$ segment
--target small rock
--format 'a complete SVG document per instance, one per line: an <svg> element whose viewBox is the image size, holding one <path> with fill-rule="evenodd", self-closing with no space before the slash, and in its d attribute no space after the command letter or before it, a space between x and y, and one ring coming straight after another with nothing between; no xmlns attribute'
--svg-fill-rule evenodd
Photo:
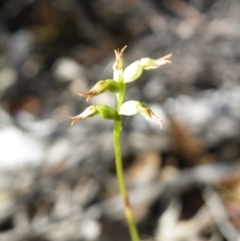
<svg viewBox="0 0 240 241"><path fill-rule="evenodd" d="M44 157L43 144L39 141L31 137L22 131L14 127L8 127L1 130L0 135L0 144L1 148L0 159L1 159L0 166L0 170L6 170L11 169L20 168L27 165L34 166L40 164Z"/></svg>
<svg viewBox="0 0 240 241"><path fill-rule="evenodd" d="M8 68L4 68L6 69L1 70L0 75L0 97L2 96L4 92L16 82L16 72L12 69Z"/></svg>
<svg viewBox="0 0 240 241"><path fill-rule="evenodd" d="M47 163L50 164L55 164L64 161L67 157L70 151L71 145L71 143L65 138L57 140L55 143L52 144L47 153Z"/></svg>
<svg viewBox="0 0 240 241"><path fill-rule="evenodd" d="M33 36L30 30L24 29L20 29L13 34L8 42L8 53L11 59L15 66L20 67L25 61L27 57L28 57L32 50L34 37Z"/></svg>
<svg viewBox="0 0 240 241"><path fill-rule="evenodd" d="M86 76L85 71L83 67L73 60L68 58L61 58L56 61L53 67L53 72L55 77L61 81L64 82L68 82L76 80L85 80L86 78Z"/></svg>

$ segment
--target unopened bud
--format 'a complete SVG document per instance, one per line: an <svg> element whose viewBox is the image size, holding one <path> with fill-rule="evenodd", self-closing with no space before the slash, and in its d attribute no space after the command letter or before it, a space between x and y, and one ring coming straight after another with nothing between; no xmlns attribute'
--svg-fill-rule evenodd
<svg viewBox="0 0 240 241"><path fill-rule="evenodd" d="M88 92L78 93L79 95L87 98L87 102L88 101L93 97L102 93L108 90L108 91L118 93L120 88L118 83L115 81L111 79L106 79L108 80L101 80L96 83Z"/></svg>
<svg viewBox="0 0 240 241"><path fill-rule="evenodd" d="M114 71L113 75L113 79L118 82L121 80L122 80L123 64L123 54L125 50L127 47L128 46L124 46L121 50L117 49L118 50L114 50L116 59L113 65L113 71Z"/></svg>
<svg viewBox="0 0 240 241"><path fill-rule="evenodd" d="M116 116L119 116L117 111L114 109L108 106L104 105L95 105L95 106L97 110L97 115L102 118L105 119L114 119L118 117Z"/></svg>
<svg viewBox="0 0 240 241"><path fill-rule="evenodd" d="M128 101L124 103L120 106L119 114L124 115L128 115L128 116L137 114L138 113L145 117L147 120L155 122L158 124L159 124L160 128L162 128L161 119L157 117L147 105L143 103L136 101Z"/></svg>
<svg viewBox="0 0 240 241"><path fill-rule="evenodd" d="M120 88L119 83L114 80L110 79L106 80L105 81L107 85L107 90L111 92L117 93L120 92Z"/></svg>

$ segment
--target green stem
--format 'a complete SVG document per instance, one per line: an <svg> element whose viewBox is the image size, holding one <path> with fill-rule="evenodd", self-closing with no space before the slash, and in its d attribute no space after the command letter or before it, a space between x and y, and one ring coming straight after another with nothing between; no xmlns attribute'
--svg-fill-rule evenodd
<svg viewBox="0 0 240 241"><path fill-rule="evenodd" d="M129 230L131 236L131 240L134 241L140 241L139 236L137 228L135 223L131 206L129 200L125 183L124 176L122 161L121 145L120 141L122 125L122 118L120 115L119 117L116 121L115 119L114 132L114 142L115 158L117 175L119 186L120 192L123 199L125 216Z"/></svg>
<svg viewBox="0 0 240 241"><path fill-rule="evenodd" d="M121 141L122 122L122 118L120 115L115 121L114 126L114 130L113 137L114 141L115 159L116 169L119 186L120 191L124 204L124 208L125 216L129 230L131 238L131 241L138 241L140 240L138 232L133 215L132 209L130 203L128 195L124 178L124 175L122 162ZM125 85L123 82L122 86L122 90L117 97L118 101L118 110L123 102L125 94Z"/></svg>

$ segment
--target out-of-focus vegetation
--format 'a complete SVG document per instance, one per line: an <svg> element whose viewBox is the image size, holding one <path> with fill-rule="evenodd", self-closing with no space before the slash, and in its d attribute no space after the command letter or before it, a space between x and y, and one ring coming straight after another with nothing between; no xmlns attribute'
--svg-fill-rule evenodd
<svg viewBox="0 0 240 241"><path fill-rule="evenodd" d="M124 119L124 131L122 139L125 174L137 222L144 239L154 239L160 241L202 240L211 241L235 241L239 239L240 193L239 189L240 155L240 70L239 66L240 56L240 2L235 0L111 0L55 0L49 1L5 0L0 3L0 231L0 241L27 241L106 240L128 240L128 232L123 220L123 214L115 174L111 135L113 123L94 118L71 127L68 117L78 114L87 107L84 99L78 96L77 92L89 90L97 80L112 78L113 50L128 45L125 55L126 65L143 57L158 58L168 53L173 52L172 64L161 69L144 73L138 81L130 83L126 99L137 99L147 103L156 114L163 118L163 128L160 132L158 127L150 124L139 116ZM105 94L89 101L114 106L115 102L111 95Z"/></svg>

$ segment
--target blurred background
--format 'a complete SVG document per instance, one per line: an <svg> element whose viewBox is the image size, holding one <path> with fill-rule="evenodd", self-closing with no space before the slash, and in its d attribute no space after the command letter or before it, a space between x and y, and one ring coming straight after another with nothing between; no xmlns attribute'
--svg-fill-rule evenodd
<svg viewBox="0 0 240 241"><path fill-rule="evenodd" d="M107 92L94 98L88 104L77 92L89 90L98 80L112 77L112 65L115 57L113 50L128 45L124 57L125 65L143 57L159 58L173 52L172 64L163 66L159 69L145 72L137 81L128 84L126 100L139 100L149 105L157 116L163 118L163 129L159 130L158 126L145 120L142 116L124 117L122 144L125 175L138 227L143 240L170 241L235 241L240 239L240 46L240 0L235 0L80 0L4 0L0 4L0 241L113 241L130 240L124 219L122 202L119 196L115 173L112 134L113 123L96 117L85 120L70 127L71 121L68 117L79 114L89 105L99 103L115 107L115 96Z"/></svg>

